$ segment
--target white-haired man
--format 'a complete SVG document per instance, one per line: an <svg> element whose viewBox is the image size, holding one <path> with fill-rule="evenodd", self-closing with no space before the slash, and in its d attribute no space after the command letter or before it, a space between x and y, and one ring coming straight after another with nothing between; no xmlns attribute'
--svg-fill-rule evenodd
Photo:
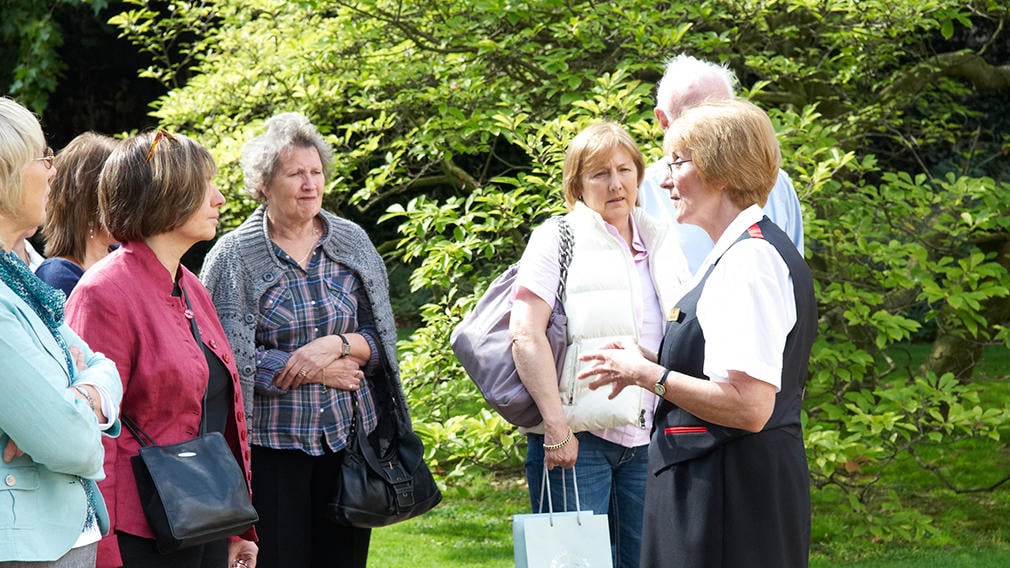
<svg viewBox="0 0 1010 568"><path fill-rule="evenodd" d="M664 133L673 121L686 109L707 102L733 98L737 81L735 74L725 66L681 54L671 59L658 86L655 115ZM676 209L668 190L660 185L668 171L668 157L663 158L646 169L639 192L639 204L652 215L658 218L671 220L675 225L691 272L695 274L714 245L708 234L698 226L676 223ZM764 207L765 214L787 234L802 255L804 251L802 217L798 198L789 176L782 169Z"/></svg>

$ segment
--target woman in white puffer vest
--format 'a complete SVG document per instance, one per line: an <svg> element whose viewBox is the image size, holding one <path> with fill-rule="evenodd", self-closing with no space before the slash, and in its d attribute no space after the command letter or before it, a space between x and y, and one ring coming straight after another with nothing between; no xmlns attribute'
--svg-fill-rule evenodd
<svg viewBox="0 0 1010 568"><path fill-rule="evenodd" d="M658 351L666 319L678 288L690 276L674 231L637 207L638 188L644 173L644 158L631 136L617 123L603 122L588 126L572 140L567 150L563 173L564 195L570 212L565 216L575 241L565 287L564 306L568 321L568 343L562 375L558 378L545 332L561 278L558 223L547 223L534 230L519 265L516 296L510 320L514 359L521 379L533 398L545 421L528 432L526 470L533 513L547 508L541 504L544 467L549 470L552 499L556 511L563 502L575 508L574 483L561 481L565 469L576 468L581 509L609 515L614 567L638 568L649 439L656 398L652 393L630 390L611 400L606 391L590 391L584 381L577 380L580 353L619 340L634 339L644 350Z"/></svg>

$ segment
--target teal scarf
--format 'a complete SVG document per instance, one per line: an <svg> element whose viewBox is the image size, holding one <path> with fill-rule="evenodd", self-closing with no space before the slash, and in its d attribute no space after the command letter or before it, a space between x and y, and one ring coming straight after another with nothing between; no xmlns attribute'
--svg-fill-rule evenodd
<svg viewBox="0 0 1010 568"><path fill-rule="evenodd" d="M74 375L74 366L68 346L59 330L64 320L64 307L65 297L63 293L53 288L38 278L14 252L0 253L0 279L31 307L48 328L56 341L63 349L70 375Z"/></svg>

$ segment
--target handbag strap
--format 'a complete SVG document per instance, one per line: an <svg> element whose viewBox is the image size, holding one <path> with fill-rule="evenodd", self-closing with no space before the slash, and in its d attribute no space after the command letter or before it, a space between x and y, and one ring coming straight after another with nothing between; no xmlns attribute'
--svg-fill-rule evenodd
<svg viewBox="0 0 1010 568"><path fill-rule="evenodd" d="M120 418L122 424L131 434L141 447L147 447L155 445L154 441L147 433L143 431L135 421L130 417L128 415L122 414Z"/></svg>
<svg viewBox="0 0 1010 568"><path fill-rule="evenodd" d="M353 443L360 447L366 442L363 430L363 420L359 412L357 393L349 390L352 409L351 432L346 441L346 445L349 449Z"/></svg>
<svg viewBox="0 0 1010 568"><path fill-rule="evenodd" d="M349 391L352 408L352 421L351 425L352 431L346 442L346 446L349 450L357 448L357 452L373 470L381 474L392 473L390 472L385 472L376 454L374 449L368 441L364 426L363 419L359 406L358 395L357 391Z"/></svg>
<svg viewBox="0 0 1010 568"><path fill-rule="evenodd" d="M180 289L187 308L183 315L190 321L192 334L202 354L204 351L204 346L187 292L180 284ZM209 377L208 384L204 391L202 404L200 434L205 433L207 428L207 417L206 413L209 384Z"/></svg>
<svg viewBox="0 0 1010 568"><path fill-rule="evenodd" d="M570 225L565 216L558 216L557 221L559 232L559 256L560 278L557 293L557 299L563 303L565 298L567 276L570 263L572 259L574 246L574 236Z"/></svg>
<svg viewBox="0 0 1010 568"><path fill-rule="evenodd" d="M154 440L142 429L139 426L135 420L126 414L121 414L120 418L122 423L136 440L141 447L146 447L155 445ZM183 315L190 321L191 331L198 346L202 352L204 348L201 336L199 331L188 295L180 283L179 287L187 308ZM206 432L206 425L207 419L206 412L209 384L208 380L208 386L204 390L201 417L200 435Z"/></svg>

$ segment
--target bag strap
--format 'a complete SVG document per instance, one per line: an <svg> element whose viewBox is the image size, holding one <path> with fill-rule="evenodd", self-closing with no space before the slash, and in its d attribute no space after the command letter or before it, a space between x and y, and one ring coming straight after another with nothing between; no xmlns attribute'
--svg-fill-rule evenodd
<svg viewBox="0 0 1010 568"><path fill-rule="evenodd" d="M180 289L187 308L183 315L190 321L192 334L201 353L204 353L204 346L187 292L180 284ZM205 433L207 429L207 414L206 412L209 386L209 375L208 377L208 384L204 391L202 404L200 434L201 435Z"/></svg>
<svg viewBox="0 0 1010 568"><path fill-rule="evenodd" d="M128 415L122 414L120 418L122 424L130 433L139 444L142 447L147 447L155 445L155 443L151 437L139 427L139 425L130 417Z"/></svg>
<svg viewBox="0 0 1010 568"><path fill-rule="evenodd" d="M352 431L348 437L346 445L347 451L356 449L358 453L375 473L381 476L389 483L394 485L406 482L409 483L412 479L411 474L398 465L393 470L394 464L400 464L398 459L385 464L389 467L384 467L369 440L365 431L364 425L359 403L357 391L350 391L350 396L353 416L351 426ZM397 428L394 435L399 436L399 429Z"/></svg>
<svg viewBox="0 0 1010 568"><path fill-rule="evenodd" d="M357 391L349 391L352 408L352 421L351 425L352 431L348 438L347 445L350 449L352 441L356 444L358 452L365 460L368 465L375 471L381 473L383 469L373 448L368 441L364 427L363 418L359 406L359 401Z"/></svg>
<svg viewBox="0 0 1010 568"><path fill-rule="evenodd" d="M559 255L560 277L557 293L557 299L564 303L566 288L566 284L569 266L572 260L574 245L574 236L570 225L565 216L558 216L557 221L559 232Z"/></svg>
<svg viewBox="0 0 1010 568"><path fill-rule="evenodd" d="M350 391L350 399L352 407L352 418L350 426L351 430L350 434L347 438L346 447L351 450L353 444L360 448L365 445L367 441L363 431L363 420L360 414L357 393L354 391Z"/></svg>
<svg viewBox="0 0 1010 568"><path fill-rule="evenodd" d="M127 415L123 414L120 417L122 423L141 446L144 447L155 445L154 440L145 432L141 429L134 419ZM191 304L185 289L180 284L179 287L187 308L183 315L190 321L191 331L198 346L202 353L204 348L202 340ZM204 391L203 398L201 417L200 435L206 432L206 427L207 419L206 412L209 384L209 379L208 384Z"/></svg>

